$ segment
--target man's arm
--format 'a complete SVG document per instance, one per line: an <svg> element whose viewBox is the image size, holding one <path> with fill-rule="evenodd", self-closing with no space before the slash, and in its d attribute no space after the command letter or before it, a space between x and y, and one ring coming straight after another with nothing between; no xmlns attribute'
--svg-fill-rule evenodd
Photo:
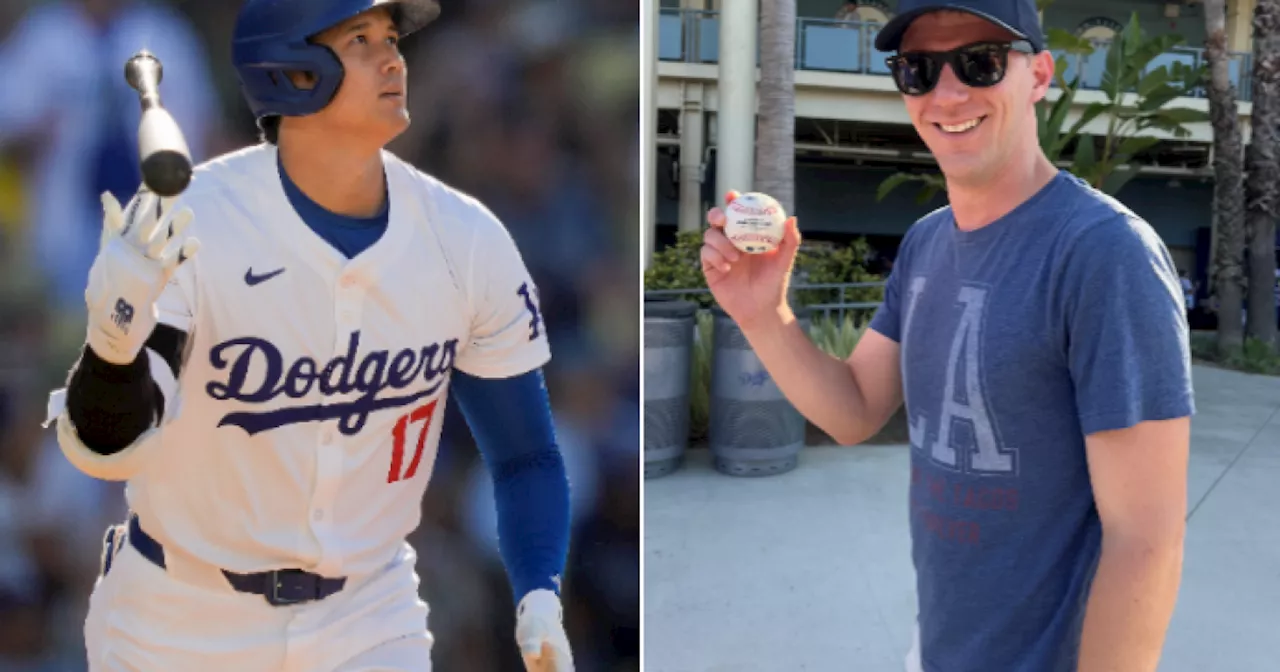
<svg viewBox="0 0 1280 672"><path fill-rule="evenodd" d="M570 509L569 486L563 460L557 444L548 398L541 371L535 370L512 378L486 379L455 371L450 387L468 424L493 481L500 550L512 587L514 600L517 604L529 593L541 589L558 594L566 560L570 534Z"/></svg>
<svg viewBox="0 0 1280 672"><path fill-rule="evenodd" d="M70 462L85 474L104 480L127 480L145 463L142 447L155 443L148 440L177 395L177 379L192 314L176 274L191 267L184 263L198 248L198 240L184 236L194 216L189 208L175 208L175 202L142 190L131 200L127 214L110 194L103 194L104 226L101 248L91 269L85 294L88 311L88 331L82 355L69 376L67 388L51 394L46 424L56 422L59 446Z"/></svg>
<svg viewBox="0 0 1280 672"><path fill-rule="evenodd" d="M122 452L164 417L167 397L176 393L171 382L179 377L182 353L187 339L186 333L166 324L158 324L146 343L144 349L132 363L119 365L104 361L89 345L84 346L81 358L70 375L66 391L66 407L68 415L83 445L91 451L105 456ZM153 375L153 366L163 367Z"/></svg>
<svg viewBox="0 0 1280 672"><path fill-rule="evenodd" d="M878 432L903 403L899 344L871 328L866 329L848 360L842 361L824 352L813 343L789 309L783 309L778 320L744 330L745 336L779 388L798 411L842 445L853 445L863 442Z"/></svg>
<svg viewBox="0 0 1280 672"><path fill-rule="evenodd" d="M1159 661L1167 629L1175 606L1180 581L1187 502L1187 470L1190 440L1190 419L1185 417L1169 420L1142 422L1130 428L1096 433L1086 438L1087 461L1103 531L1101 556L1087 606L1078 669L1082 672L1154 672Z"/></svg>

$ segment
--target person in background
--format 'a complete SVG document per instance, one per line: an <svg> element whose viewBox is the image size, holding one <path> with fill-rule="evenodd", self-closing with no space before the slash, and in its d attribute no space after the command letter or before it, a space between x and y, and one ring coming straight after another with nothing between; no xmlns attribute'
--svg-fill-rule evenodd
<svg viewBox="0 0 1280 672"><path fill-rule="evenodd" d="M1197 286L1195 282L1190 278L1188 272L1184 269L1179 269L1178 272L1180 280L1180 284L1184 295L1185 306L1188 316L1194 311L1195 307Z"/></svg>
<svg viewBox="0 0 1280 672"><path fill-rule="evenodd" d="M58 0L33 5L0 45L0 49L0 149L18 143L35 147L25 201L30 210L22 239L14 243L24 250L51 289L51 298L59 309L79 310L90 265L98 248L101 218L100 194L108 190L122 203L131 198L140 180L136 140L140 108L136 92L124 81L124 63L135 53L145 47L161 60L164 72L160 90L164 104L183 129L194 161L204 160L211 139L219 132L219 105L200 36L182 14L167 5L131 0Z"/></svg>

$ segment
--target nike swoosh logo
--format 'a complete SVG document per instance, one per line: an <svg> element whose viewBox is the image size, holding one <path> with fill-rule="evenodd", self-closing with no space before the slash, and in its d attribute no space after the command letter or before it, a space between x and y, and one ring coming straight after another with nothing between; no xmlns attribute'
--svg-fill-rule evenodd
<svg viewBox="0 0 1280 672"><path fill-rule="evenodd" d="M281 268L275 271L261 275L254 275L251 268L246 271L244 278L245 283L249 286L255 286L279 275L285 271L285 268Z"/></svg>

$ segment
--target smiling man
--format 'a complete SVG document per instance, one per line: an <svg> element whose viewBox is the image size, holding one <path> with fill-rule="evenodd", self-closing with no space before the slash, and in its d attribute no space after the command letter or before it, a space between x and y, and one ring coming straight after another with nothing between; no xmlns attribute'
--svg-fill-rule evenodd
<svg viewBox="0 0 1280 672"><path fill-rule="evenodd" d="M724 237L722 211L709 212L702 265L716 300L738 323L780 387L802 413L844 444L857 444L877 432L905 400L911 441L910 516L918 595L918 629L907 663L908 672L1154 672L1176 600L1181 570L1192 395L1188 336L1176 268L1154 229L1121 204L1051 164L1039 147L1035 109L1052 82L1055 64L1044 42L1034 0L901 1L900 14L879 33L877 48L895 53L888 62L913 124L946 178L950 204L914 223L902 242L882 305L848 362L826 356L809 341L786 302L786 286L800 238L794 219L776 253L741 256Z"/></svg>

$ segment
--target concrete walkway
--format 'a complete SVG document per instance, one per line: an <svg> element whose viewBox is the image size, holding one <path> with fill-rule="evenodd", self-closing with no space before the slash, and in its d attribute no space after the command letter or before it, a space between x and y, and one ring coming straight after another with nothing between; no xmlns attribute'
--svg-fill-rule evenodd
<svg viewBox="0 0 1280 672"><path fill-rule="evenodd" d="M800 468L786 475L756 480L722 476L711 469L708 450L693 450L680 472L645 482L644 669L648 672L902 671L915 612L914 573L910 562L907 517L908 454L905 446L813 447L802 453ZM1189 525L1183 581L1160 672L1261 672L1280 669L1276 648L1280 643L1280 380L1197 366L1194 371L1198 411L1194 420L1189 485Z"/></svg>

